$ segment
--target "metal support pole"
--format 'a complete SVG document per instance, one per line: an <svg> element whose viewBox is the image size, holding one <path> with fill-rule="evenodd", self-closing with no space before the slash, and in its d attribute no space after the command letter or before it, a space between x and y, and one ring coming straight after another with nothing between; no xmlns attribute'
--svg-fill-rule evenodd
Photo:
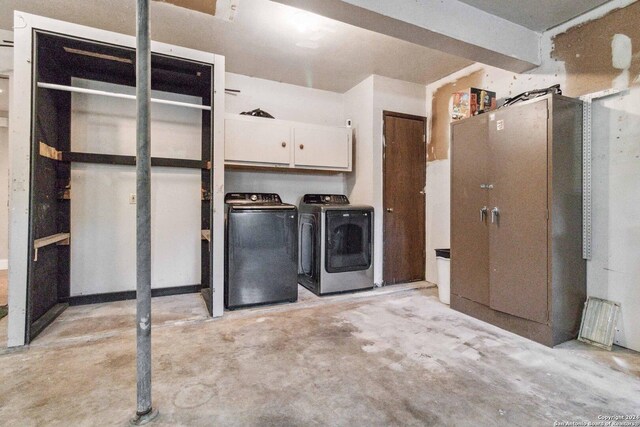
<svg viewBox="0 0 640 427"><path fill-rule="evenodd" d="M157 410L152 409L151 392L151 204L150 168L151 164L150 149L150 117L151 61L149 25L149 0L137 0L137 18L136 83L137 112L136 179L137 186L136 223L137 315L136 319L137 331L137 404L136 415L130 422L136 425L146 424L157 416Z"/></svg>

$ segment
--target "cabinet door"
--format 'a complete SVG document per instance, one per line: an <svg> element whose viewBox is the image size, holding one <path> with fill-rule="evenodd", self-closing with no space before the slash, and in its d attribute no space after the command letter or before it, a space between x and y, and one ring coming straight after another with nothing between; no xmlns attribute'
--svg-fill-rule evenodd
<svg viewBox="0 0 640 427"><path fill-rule="evenodd" d="M295 165L305 167L316 167L346 169L350 169L350 150L351 146L348 131L351 130L344 128L330 128L300 127L296 126L294 130L295 146Z"/></svg>
<svg viewBox="0 0 640 427"><path fill-rule="evenodd" d="M279 123L273 123L268 119L245 120L241 119L225 119L225 161L234 162L290 164L290 126Z"/></svg>
<svg viewBox="0 0 640 427"><path fill-rule="evenodd" d="M485 305L489 305L489 261L488 190L484 186L489 183L489 152L487 116L479 116L456 123L452 125L451 163L452 167L451 178L451 289L452 293Z"/></svg>
<svg viewBox="0 0 640 427"><path fill-rule="evenodd" d="M490 305L493 309L538 322L545 323L548 317L547 264L548 257L547 210L548 183L547 170L547 100L511 107L492 114L489 123L489 132L492 152L491 173L493 188L490 192L490 209L497 209L499 214L491 218L495 221L490 226Z"/></svg>

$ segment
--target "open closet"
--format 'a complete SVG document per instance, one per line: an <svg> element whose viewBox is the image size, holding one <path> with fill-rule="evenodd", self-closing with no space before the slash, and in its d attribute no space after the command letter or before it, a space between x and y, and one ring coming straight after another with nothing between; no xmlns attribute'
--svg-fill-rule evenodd
<svg viewBox="0 0 640 427"><path fill-rule="evenodd" d="M135 298L135 49L128 47L36 30L33 34L31 149L28 227L29 257L27 265L26 325L25 343L34 338L69 305ZM166 54L152 53L152 123L151 134L152 168L152 292L154 296L201 291L211 314L212 263L214 259L211 238L213 215L212 199L213 177L213 91L214 65Z"/></svg>

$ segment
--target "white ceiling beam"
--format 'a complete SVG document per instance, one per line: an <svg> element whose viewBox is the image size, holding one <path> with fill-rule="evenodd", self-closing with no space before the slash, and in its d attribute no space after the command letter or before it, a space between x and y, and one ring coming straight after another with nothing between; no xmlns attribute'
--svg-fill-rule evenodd
<svg viewBox="0 0 640 427"><path fill-rule="evenodd" d="M527 71L540 65L540 46L541 34L455 0L272 0L277 2L305 10L352 25L441 51L474 61L483 63L515 72Z"/></svg>

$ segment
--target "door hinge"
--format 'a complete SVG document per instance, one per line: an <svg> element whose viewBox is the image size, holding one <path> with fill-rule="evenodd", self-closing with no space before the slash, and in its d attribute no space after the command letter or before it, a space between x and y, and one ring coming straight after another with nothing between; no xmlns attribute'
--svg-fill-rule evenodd
<svg viewBox="0 0 640 427"><path fill-rule="evenodd" d="M549 217L549 211L547 208L546 213L546 218L548 221Z"/></svg>
<svg viewBox="0 0 640 427"><path fill-rule="evenodd" d="M426 142L426 134L423 134L423 142L427 143Z"/></svg>

